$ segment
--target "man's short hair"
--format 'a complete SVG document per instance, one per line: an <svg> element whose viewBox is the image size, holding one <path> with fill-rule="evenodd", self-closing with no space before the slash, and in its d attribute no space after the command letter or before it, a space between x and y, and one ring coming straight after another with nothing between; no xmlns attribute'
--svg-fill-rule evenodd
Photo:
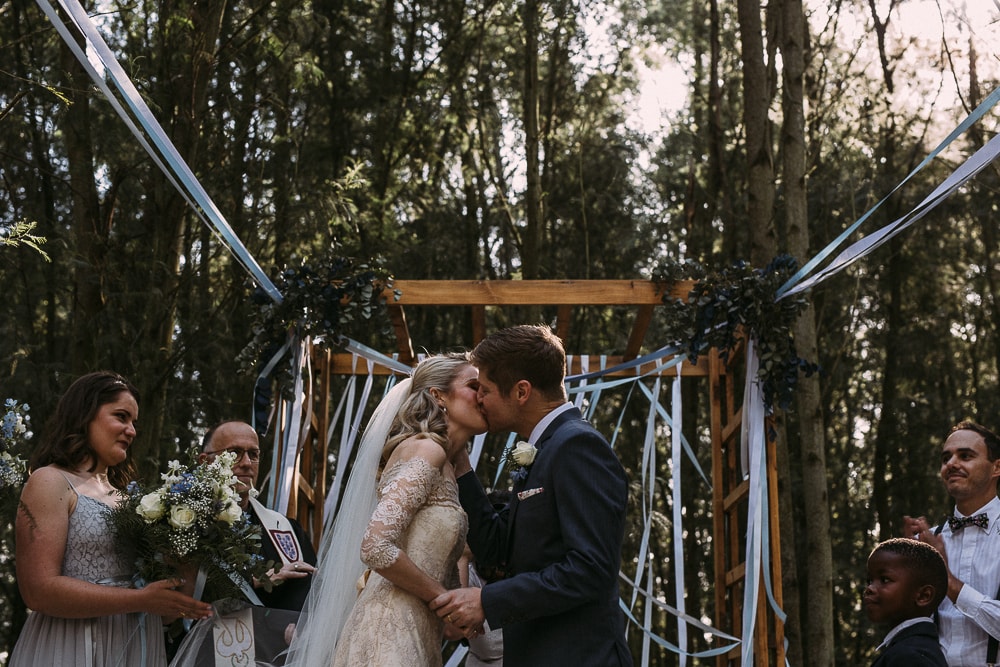
<svg viewBox="0 0 1000 667"><path fill-rule="evenodd" d="M947 566L941 554L929 544L908 538L892 538L878 544L872 552L872 555L880 551L891 553L900 557L903 561L905 566L913 575L913 579L917 586L931 585L935 591L930 611L935 611L947 594L948 584L948 571Z"/></svg>
<svg viewBox="0 0 1000 667"><path fill-rule="evenodd" d="M227 419L217 423L208 429L204 435L201 444L201 452L205 453L210 444L212 439L219 428L227 424L236 423L248 425L245 421L238 419Z"/></svg>
<svg viewBox="0 0 1000 667"><path fill-rule="evenodd" d="M562 342L547 325L520 325L499 330L483 339L471 353L472 362L494 382L501 393L507 395L518 381L527 380L533 388L545 396L553 398L565 395L563 386L566 370L566 357Z"/></svg>
<svg viewBox="0 0 1000 667"><path fill-rule="evenodd" d="M982 437L986 446L988 460L993 461L1000 459L1000 437L989 429L975 422L966 420L958 423L950 430L949 435L957 431L966 430L974 432Z"/></svg>

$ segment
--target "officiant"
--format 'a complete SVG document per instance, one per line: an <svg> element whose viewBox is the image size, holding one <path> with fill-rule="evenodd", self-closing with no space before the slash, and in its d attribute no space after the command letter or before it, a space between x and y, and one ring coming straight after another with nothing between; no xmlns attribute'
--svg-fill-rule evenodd
<svg viewBox="0 0 1000 667"><path fill-rule="evenodd" d="M172 624L167 633L166 648L172 667L215 665L214 641L206 641L219 633L228 636L228 626L233 623L252 622L254 629L252 642L246 645L229 646L230 657L237 654L248 658L254 656L270 656L274 664L283 664L283 658L278 658L287 647L312 582L317 557L311 542L298 521L267 508L251 496L251 490L256 488L261 453L258 436L252 426L240 420L226 420L210 428L203 438L199 462L210 462L217 455L228 451L236 457L231 471L236 478L241 507L261 529L261 550L263 558L276 564L270 573L271 589L254 580L254 592L263 607L250 606L243 600L243 607L236 606L237 615L232 618L226 612L229 608L217 610L220 615L207 624L199 624L189 637L187 627L179 623ZM213 602L211 592L207 592L209 600ZM239 613L252 615L240 618Z"/></svg>
<svg viewBox="0 0 1000 667"><path fill-rule="evenodd" d="M216 424L204 435L199 462L210 461L218 454L228 451L237 457L232 470L238 481L237 487L243 509L249 512L252 521L261 526L263 557L276 563L270 575L274 586L270 591L255 582L255 592L265 607L295 611L300 611L310 588L317 558L311 542L302 527L296 520L269 509L250 495L251 489L256 488L261 452L258 435L250 424L235 419Z"/></svg>

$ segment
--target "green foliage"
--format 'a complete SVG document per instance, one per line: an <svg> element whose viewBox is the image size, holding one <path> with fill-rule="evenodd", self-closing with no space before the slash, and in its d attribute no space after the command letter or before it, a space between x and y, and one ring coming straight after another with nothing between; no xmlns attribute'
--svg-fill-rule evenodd
<svg viewBox="0 0 1000 667"><path fill-rule="evenodd" d="M808 303L803 296L776 300L777 291L797 270L797 261L785 255L776 257L765 269L754 269L744 261L717 272L707 270L696 262L663 262L652 271L653 279L667 283L685 280L697 280L686 300L664 297L668 342L680 345L692 362L708 348L716 347L724 360L737 345L741 336L749 334L755 341L760 361L758 376L761 380L766 404L787 410L790 406L800 369L810 375L818 366L799 357L792 334L794 322Z"/></svg>
<svg viewBox="0 0 1000 667"><path fill-rule="evenodd" d="M278 304L259 286L251 294L251 300L256 308L251 327L253 338L239 354L238 359L242 372L250 372L266 361L286 342L293 331L299 337L312 337L319 345L340 346L343 337L357 338L362 326L369 329L371 321L384 312L383 289L392 287L392 277L378 262L360 263L351 258L339 256L286 268L274 277L274 283L284 299Z"/></svg>
<svg viewBox="0 0 1000 667"><path fill-rule="evenodd" d="M32 233L37 226L37 222L18 221L7 227L0 226L0 246L11 247L15 248L21 245L27 246L33 249L37 252L47 261L51 261L51 257L40 247L48 241L45 237L39 236Z"/></svg>

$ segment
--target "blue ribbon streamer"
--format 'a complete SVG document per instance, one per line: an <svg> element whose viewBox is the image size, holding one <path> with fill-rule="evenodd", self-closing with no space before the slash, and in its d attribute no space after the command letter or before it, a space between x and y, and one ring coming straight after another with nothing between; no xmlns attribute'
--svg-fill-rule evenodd
<svg viewBox="0 0 1000 667"><path fill-rule="evenodd" d="M172 143L82 7L77 0L57 0L104 68L108 78L112 81L146 133L141 132L108 86L104 77L97 71L48 0L36 1L85 70L155 163L202 220L219 236L232 254L276 303L283 301L281 294L237 236ZM159 155L147 141L147 135L159 150Z"/></svg>
<svg viewBox="0 0 1000 667"><path fill-rule="evenodd" d="M845 230L781 286L777 292L778 299L782 298L819 264L830 255L852 234L886 201L907 182L939 154L959 136L986 114L1000 99L1000 87L998 87L964 120L912 171L887 195Z"/></svg>

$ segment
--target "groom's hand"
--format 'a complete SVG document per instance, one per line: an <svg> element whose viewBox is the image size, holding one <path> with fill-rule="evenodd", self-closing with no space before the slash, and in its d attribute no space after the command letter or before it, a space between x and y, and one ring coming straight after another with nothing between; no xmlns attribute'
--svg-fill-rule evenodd
<svg viewBox="0 0 1000 667"><path fill-rule="evenodd" d="M464 629L479 629L485 621L485 614L481 602L481 588L470 587L451 590L444 593L430 601L429 606L444 621Z"/></svg>

